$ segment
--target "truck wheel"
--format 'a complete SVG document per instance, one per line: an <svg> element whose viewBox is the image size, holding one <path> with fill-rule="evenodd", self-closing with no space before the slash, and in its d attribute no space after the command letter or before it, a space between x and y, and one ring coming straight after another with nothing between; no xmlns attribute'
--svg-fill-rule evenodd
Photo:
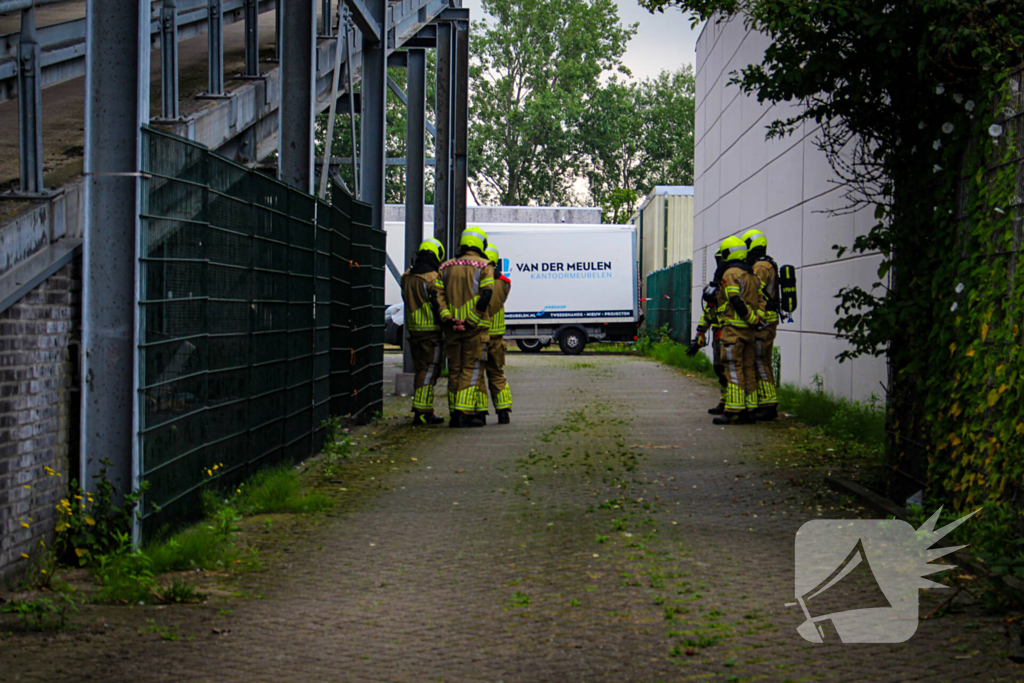
<svg viewBox="0 0 1024 683"><path fill-rule="evenodd" d="M524 353L538 353L546 346L538 340L534 339L530 340L516 340L517 347Z"/></svg>
<svg viewBox="0 0 1024 683"><path fill-rule="evenodd" d="M587 342L585 333L579 329L571 328L562 331L559 337L559 345L562 352L567 355L577 355L583 352Z"/></svg>

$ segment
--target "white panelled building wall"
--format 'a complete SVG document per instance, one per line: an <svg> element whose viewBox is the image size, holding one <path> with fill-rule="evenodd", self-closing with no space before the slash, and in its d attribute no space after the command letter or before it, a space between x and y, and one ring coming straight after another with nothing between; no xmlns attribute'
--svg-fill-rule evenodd
<svg viewBox="0 0 1024 683"><path fill-rule="evenodd" d="M819 376L829 394L861 400L873 394L884 396L885 364L883 358L865 358L839 363L836 358L848 345L835 337L837 294L843 286L870 287L876 280L881 257L877 254L836 256L833 244L851 246L856 236L867 232L873 224L872 211L830 217L828 209L840 209L846 204L826 157L815 145L817 128L807 123L786 139L765 140L766 128L773 120L787 116L788 105L771 106L744 95L730 82L731 74L752 63L760 62L770 41L764 35L746 29L740 16L724 23L707 22L697 44L695 135L695 169L693 311L701 311L700 292L715 271L714 253L722 239L756 227L768 235L769 253L780 265L791 264L797 268L799 305L791 323L781 323L776 344L780 348L782 381L811 387Z"/></svg>

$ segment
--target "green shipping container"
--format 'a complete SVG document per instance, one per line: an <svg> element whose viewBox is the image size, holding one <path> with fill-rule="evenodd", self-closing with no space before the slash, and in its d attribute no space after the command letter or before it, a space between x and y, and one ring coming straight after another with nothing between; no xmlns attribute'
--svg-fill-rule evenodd
<svg viewBox="0 0 1024 683"><path fill-rule="evenodd" d="M684 261L651 273L647 277L646 289L648 301L646 309L647 313L645 324L649 334L654 334L663 327L667 325L669 335L673 340L685 344L689 343L691 323L692 273L692 261Z"/></svg>

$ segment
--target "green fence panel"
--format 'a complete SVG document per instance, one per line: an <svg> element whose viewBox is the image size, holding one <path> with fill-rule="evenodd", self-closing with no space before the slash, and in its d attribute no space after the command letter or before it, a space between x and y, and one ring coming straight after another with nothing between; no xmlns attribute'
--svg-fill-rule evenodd
<svg viewBox="0 0 1024 683"><path fill-rule="evenodd" d="M651 273L647 277L647 309L645 325L649 333L653 334L664 327L668 329L669 336L674 340L681 343L688 343L690 334L692 285L692 262L684 261Z"/></svg>
<svg viewBox="0 0 1024 683"><path fill-rule="evenodd" d="M370 228L370 208L333 187L335 205L327 204L181 138L148 129L143 132L145 176L139 238L139 442L141 479L148 483L141 510L144 534L178 524L199 514L199 493L203 487L232 488L262 466L303 459L321 449L329 416L336 415L364 419L380 409L383 396L384 233Z"/></svg>

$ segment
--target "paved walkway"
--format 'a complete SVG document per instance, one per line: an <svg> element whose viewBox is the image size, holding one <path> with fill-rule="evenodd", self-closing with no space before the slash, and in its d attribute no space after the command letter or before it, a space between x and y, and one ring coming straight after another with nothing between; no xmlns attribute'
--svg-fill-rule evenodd
<svg viewBox="0 0 1024 683"><path fill-rule="evenodd" d="M714 387L637 357L510 356L510 377L517 404L511 426L410 435L398 449L377 451L388 472L354 508L326 519L269 569L254 575L250 591L262 591L263 599L212 601L208 605L95 612L80 630L47 638L16 636L0 643L0 678L7 680L195 681L514 682L740 680L918 681L1023 680L1024 669L1008 663L1002 621L974 611L922 623L916 636L904 645L810 645L795 633L803 615L792 606L794 534L804 521L832 513L806 489L789 484L786 464L757 456L783 442L785 429L713 427L703 410L716 399ZM147 618L195 639L165 642L145 628Z"/></svg>

